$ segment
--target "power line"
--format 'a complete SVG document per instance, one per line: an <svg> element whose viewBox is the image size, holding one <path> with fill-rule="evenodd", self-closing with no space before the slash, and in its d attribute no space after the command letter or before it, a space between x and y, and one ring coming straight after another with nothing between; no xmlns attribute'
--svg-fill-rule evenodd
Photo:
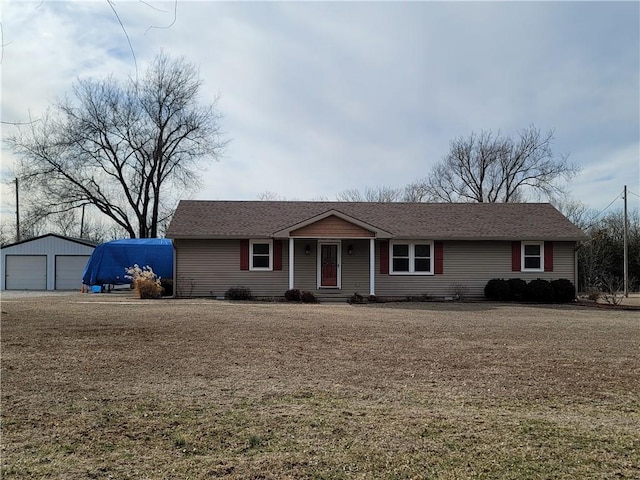
<svg viewBox="0 0 640 480"><path fill-rule="evenodd" d="M145 35L150 30L155 28L160 29L166 29L170 28L176 23L177 17L177 0L175 0L174 3L174 7L173 18L170 24L166 26L149 26L145 32ZM167 11L160 10L147 3L142 0L139 0L146 5L150 6L150 7L160 11L166 12Z"/></svg>
<svg viewBox="0 0 640 480"><path fill-rule="evenodd" d="M126 29L123 24L114 5L113 0L107 0L108 5L110 6L123 31L129 45L133 58L135 67L136 75L136 82L138 78L138 69L136 56L128 34Z"/></svg>
<svg viewBox="0 0 640 480"><path fill-rule="evenodd" d="M623 192L620 192L604 209L597 214L591 218L591 222L587 227L586 225L585 230L590 228L595 224L597 219L606 211L611 207L611 205L623 195Z"/></svg>
<svg viewBox="0 0 640 480"><path fill-rule="evenodd" d="M596 224L597 218L601 216L605 211L611 207L615 201L619 199L624 195L624 191L622 191L601 211L597 215L593 216L589 225L585 226L582 230L588 230ZM591 243L599 239L603 234L602 230L594 236L585 241L582 242L582 245L586 245ZM626 193L629 193L628 189Z"/></svg>

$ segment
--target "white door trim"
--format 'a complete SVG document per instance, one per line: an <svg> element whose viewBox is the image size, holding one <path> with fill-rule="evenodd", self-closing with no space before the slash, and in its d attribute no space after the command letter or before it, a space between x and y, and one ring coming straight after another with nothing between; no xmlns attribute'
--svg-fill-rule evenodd
<svg viewBox="0 0 640 480"><path fill-rule="evenodd" d="M341 257L342 259L341 244L342 244L341 240L319 240L317 243L317 289L341 289ZM337 248L337 282L337 286L323 286L322 283L321 271L322 269L321 261L322 257L322 245L335 245Z"/></svg>

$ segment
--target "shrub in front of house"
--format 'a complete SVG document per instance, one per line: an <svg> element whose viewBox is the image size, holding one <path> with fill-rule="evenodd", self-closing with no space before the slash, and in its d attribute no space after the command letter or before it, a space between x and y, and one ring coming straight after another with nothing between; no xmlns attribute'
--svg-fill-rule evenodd
<svg viewBox="0 0 640 480"><path fill-rule="evenodd" d="M468 287L461 283L452 283L450 286L450 291L452 292L451 299L463 301L466 297L468 293Z"/></svg>
<svg viewBox="0 0 640 480"><path fill-rule="evenodd" d="M160 279L160 284L162 288L162 296L164 296L168 297L173 295L173 280L169 279Z"/></svg>
<svg viewBox="0 0 640 480"><path fill-rule="evenodd" d="M591 289L587 294L587 298L592 301L596 302L601 298L602 294L601 292L596 289Z"/></svg>
<svg viewBox="0 0 640 480"><path fill-rule="evenodd" d="M527 287L527 282L519 278L512 278L507 281L508 283L510 295L510 300L519 301L524 300L525 295L525 291Z"/></svg>
<svg viewBox="0 0 640 480"><path fill-rule="evenodd" d="M554 291L550 282L543 279L536 279L529 282L525 291L525 300L530 302L545 303L552 303L554 300Z"/></svg>
<svg viewBox="0 0 640 480"><path fill-rule="evenodd" d="M285 300L290 302L292 301L296 302L300 301L301 297L301 293L300 290L296 289L289 289L284 293Z"/></svg>
<svg viewBox="0 0 640 480"><path fill-rule="evenodd" d="M494 301L507 301L511 299L509 284L507 280L501 279L490 279L484 288L484 292L486 299Z"/></svg>
<svg viewBox="0 0 640 480"><path fill-rule="evenodd" d="M308 291L305 291L301 292L300 300L304 303L317 303L317 299L313 293Z"/></svg>
<svg viewBox="0 0 640 480"><path fill-rule="evenodd" d="M553 290L553 296L554 302L561 303L565 303L572 302L575 298L575 288L573 284L570 280L566 279L558 279L550 282Z"/></svg>
<svg viewBox="0 0 640 480"><path fill-rule="evenodd" d="M433 300L433 298L431 295L424 293L426 294L414 295L410 295L405 297L404 301L409 302L427 302Z"/></svg>
<svg viewBox="0 0 640 480"><path fill-rule="evenodd" d="M140 299L157 299L161 298L162 294L162 288L155 282L143 279L135 281L134 291L135 290Z"/></svg>
<svg viewBox="0 0 640 480"><path fill-rule="evenodd" d="M513 278L508 280L498 279L493 279L489 281L485 287L485 296L488 300L499 301L524 301L540 303L564 303L573 301L575 298L575 289L573 283L567 279L561 279L550 281L539 279L533 280L528 283L520 278Z"/></svg>
<svg viewBox="0 0 640 480"><path fill-rule="evenodd" d="M348 303L353 304L360 304L365 303L365 298L360 294L356 292L351 296L349 297L348 302Z"/></svg>
<svg viewBox="0 0 640 480"><path fill-rule="evenodd" d="M228 300L251 300L253 297L250 289L246 287L242 286L235 286L237 287L232 287L228 289L225 293L224 298Z"/></svg>
<svg viewBox="0 0 640 480"><path fill-rule="evenodd" d="M125 278L130 279L134 290L138 297L142 299L159 299L162 295L161 279L155 274L150 266L139 267L136 263L131 267L125 268Z"/></svg>

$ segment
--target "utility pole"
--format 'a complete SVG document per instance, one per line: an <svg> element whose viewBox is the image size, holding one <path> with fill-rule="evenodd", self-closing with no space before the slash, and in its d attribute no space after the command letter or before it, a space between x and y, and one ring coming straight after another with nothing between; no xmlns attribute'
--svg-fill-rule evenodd
<svg viewBox="0 0 640 480"><path fill-rule="evenodd" d="M19 186L18 179L16 176L15 181L15 187L16 209L16 242L20 242L20 231L19 210Z"/></svg>
<svg viewBox="0 0 640 480"><path fill-rule="evenodd" d="M624 200L624 208L623 231L623 252L624 250L623 258L624 268L623 273L624 291L624 295L627 299L629 293L628 284L628 227L627 204L627 187L625 184L624 188L624 192L623 196Z"/></svg>
<svg viewBox="0 0 640 480"><path fill-rule="evenodd" d="M81 240L83 238L84 228L85 210L85 206L83 203L82 208L81 218L80 231L80 236Z"/></svg>

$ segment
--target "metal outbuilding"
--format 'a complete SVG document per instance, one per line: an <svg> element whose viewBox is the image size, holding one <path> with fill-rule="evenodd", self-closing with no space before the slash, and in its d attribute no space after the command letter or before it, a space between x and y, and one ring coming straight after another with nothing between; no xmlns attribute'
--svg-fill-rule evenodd
<svg viewBox="0 0 640 480"><path fill-rule="evenodd" d="M48 234L38 237L32 238L4 246L0 249L1 255L0 290L80 290L82 286L82 273L88 261L96 246L94 242L83 239L67 237L55 234Z"/></svg>

